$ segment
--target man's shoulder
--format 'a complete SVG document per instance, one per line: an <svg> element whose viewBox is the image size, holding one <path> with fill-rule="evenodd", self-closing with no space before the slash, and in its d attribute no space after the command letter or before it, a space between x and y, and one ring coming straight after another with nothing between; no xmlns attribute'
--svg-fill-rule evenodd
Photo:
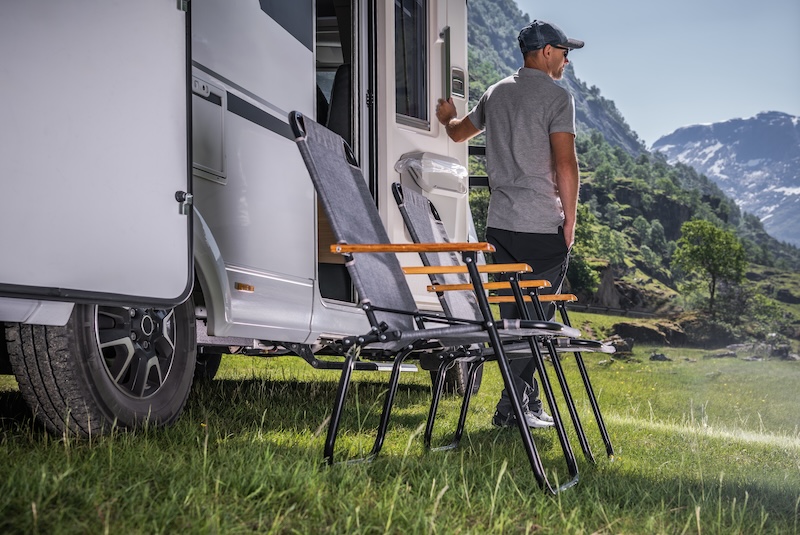
<svg viewBox="0 0 800 535"><path fill-rule="evenodd" d="M486 92L489 93L497 89L497 88L516 83L516 74L512 74L496 82L489 87Z"/></svg>

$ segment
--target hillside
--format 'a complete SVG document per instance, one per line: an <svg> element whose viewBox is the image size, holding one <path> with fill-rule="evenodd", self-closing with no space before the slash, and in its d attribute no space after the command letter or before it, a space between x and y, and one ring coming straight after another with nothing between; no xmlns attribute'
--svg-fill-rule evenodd
<svg viewBox="0 0 800 535"><path fill-rule="evenodd" d="M514 0L473 0L469 2L470 97L473 104L490 84L516 71L523 64L517 41L518 30L531 21L519 9ZM610 144L620 147L635 156L645 151L644 144L631 129L612 101L602 97L597 86L588 87L577 78L571 63L565 71L561 84L568 88L575 98L577 124L579 132L601 131Z"/></svg>
<svg viewBox="0 0 800 535"><path fill-rule="evenodd" d="M599 88L586 86L578 77L575 69L567 68L563 82L575 97L578 134L576 142L582 177L578 232L569 278L573 292L579 294L582 302L624 309L669 314L694 306L681 294L682 274L673 272L671 260L681 234L681 224L693 219L704 219L723 229L734 231L744 245L753 273L766 269L771 273L800 272L800 252L796 247L781 243L767 234L758 217L743 211L716 183L690 166L679 162L671 165L664 154L648 152L639 138L629 127L613 102L603 97ZM522 59L515 40L519 29L528 22L513 0L470 0L470 99L475 102L488 86L519 68ZM800 298L794 286L781 293L779 286L764 287L760 280L747 291L763 288L762 293L777 303L789 304ZM471 196L474 216L480 233L489 192L475 190ZM473 157L470 174L484 174L483 161Z"/></svg>

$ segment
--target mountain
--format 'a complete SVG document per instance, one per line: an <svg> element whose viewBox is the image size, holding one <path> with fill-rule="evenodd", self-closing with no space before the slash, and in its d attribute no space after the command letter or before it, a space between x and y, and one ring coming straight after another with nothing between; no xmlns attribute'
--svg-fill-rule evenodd
<svg viewBox="0 0 800 535"><path fill-rule="evenodd" d="M511 74L522 66L522 58L517 40L518 31L532 20L527 14L523 14L514 0L469 0L469 34L468 39L470 50L469 62L471 75L470 92L472 104L478 99L486 88L486 84L476 83L472 75L477 71L484 75L478 77L491 83ZM563 79L559 83L568 89L575 99L577 128L579 132L587 133L592 130L599 131L611 145L621 147L634 157L646 151L643 143L627 123L612 101L602 97L597 86L588 87L576 77L572 62L565 70ZM579 63L580 52L576 52L569 58Z"/></svg>
<svg viewBox="0 0 800 535"><path fill-rule="evenodd" d="M569 278L584 289L581 300L612 306L611 302L603 302L604 289L593 290L593 270L602 275L604 287L609 283L623 294L633 287L643 290L641 281L656 280L664 291L661 296L674 295L681 275L672 273L671 258L681 234L681 224L692 219L704 219L735 233L742 242L752 263L778 270L800 271L800 249L795 245L777 240L766 232L760 218L745 211L712 180L691 166L680 162L669 164L667 154L648 151L611 100L604 98L597 87L587 87L575 73L580 71L580 51L566 69L562 84L569 89L575 100L578 131L576 146L582 177L580 206L584 235L577 237ZM515 0L469 0L469 92L471 109L489 85L516 71L523 61L516 42L519 31L531 18L521 12ZM477 188L470 192L470 202L480 237L489 197L488 191ZM626 298L626 309L656 310L660 305L656 303ZM470 157L470 174L485 175L485 158ZM783 134L771 144L777 153L796 141ZM473 144L484 144L482 135L473 139Z"/></svg>
<svg viewBox="0 0 800 535"><path fill-rule="evenodd" d="M724 122L683 127L657 140L651 148L666 155L670 163L678 162L691 166L711 179L745 211L757 215L766 230L777 239L800 246L800 117L772 111L761 113L746 119L734 119Z"/></svg>

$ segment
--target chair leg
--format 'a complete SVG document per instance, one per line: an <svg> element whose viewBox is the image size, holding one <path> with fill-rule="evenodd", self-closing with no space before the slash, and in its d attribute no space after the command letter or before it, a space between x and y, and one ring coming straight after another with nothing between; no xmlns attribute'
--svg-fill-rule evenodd
<svg viewBox="0 0 800 535"><path fill-rule="evenodd" d="M454 448L458 446L463 435L469 406L471 399L478 370L483 363L483 359L470 363L468 379L457 426L453 441L448 448Z"/></svg>
<svg viewBox="0 0 800 535"><path fill-rule="evenodd" d="M434 392L425 432L424 439L424 447L433 451L441 451L457 448L464 433L466 419L478 370L485 360L483 358L470 363L466 388L463 398L457 427L452 441L447 445L431 449L432 434L437 411L443 389L446 371L453 360L448 360L442 363L437 372L436 385L434 385Z"/></svg>
<svg viewBox="0 0 800 535"><path fill-rule="evenodd" d="M600 407L594 392L581 353L577 352L574 354L578 368L584 384L585 389L603 441L606 449L607 457L613 460L614 454L614 450L601 413ZM561 317L564 324L571 327L565 303L559 303L558 306Z"/></svg>
<svg viewBox="0 0 800 535"><path fill-rule="evenodd" d="M334 448L340 422L347 392L357 354L356 348L351 348L346 357L343 367L327 433L324 449L324 460L331 466L334 462Z"/></svg>
<svg viewBox="0 0 800 535"><path fill-rule="evenodd" d="M523 411L513 379L509 364L483 287L478 269L475 263L476 257L475 253L463 253L463 258L473 284L476 298L484 320L491 345L494 349L505 387L510 397L514 414L517 422L524 448L534 475L541 489L546 489L554 495L557 491L552 488L547 479L540 457L526 422Z"/></svg>
<svg viewBox="0 0 800 535"><path fill-rule="evenodd" d="M375 442L368 458L374 458L380 451L382 447L388 427L391 411L399 384L401 366L404 361L411 353L414 347L413 345L404 350L396 356L393 365L387 392Z"/></svg>
<svg viewBox="0 0 800 535"><path fill-rule="evenodd" d="M606 449L607 457L613 460L614 456L614 450L603 419L600 408L592 387L581 353L577 352L574 354L579 371L583 381L588 398Z"/></svg>
<svg viewBox="0 0 800 535"><path fill-rule="evenodd" d="M564 398L584 455L591 463L596 463L576 409L573 398L557 353L552 340L548 339L545 343L551 358Z"/></svg>
<svg viewBox="0 0 800 535"><path fill-rule="evenodd" d="M546 343L563 394L584 455L591 462L596 463L585 433L574 405L574 400L572 396L556 351L551 340ZM517 299L519 309L524 318L530 319L529 312L521 297L521 290L518 289L518 282L515 281L512 285L512 289L515 289L515 296L520 295ZM543 306L537 297L538 293L534 290L531 296L538 318L542 320L546 320ZM555 304L561 315L565 325L571 326L568 319L565 304L563 302Z"/></svg>
<svg viewBox="0 0 800 535"><path fill-rule="evenodd" d="M446 360L439 366L434 386L432 399L424 435L424 446L426 449L430 449L434 424L445 381L445 377L447 369L452 362L451 360Z"/></svg>
<svg viewBox="0 0 800 535"><path fill-rule="evenodd" d="M578 479L578 470L576 458L568 439L547 372L537 338L529 337L528 341L546 398L553 414L554 424L570 475L573 479L564 486L566 487L574 485ZM554 361L556 374L570 414L582 445L586 444L585 435L576 413L570 391L563 375L563 370L552 347L552 340L548 338L546 344ZM525 320L531 319L529 310L525 303L517 278L511 278L511 286L520 315ZM538 299L533 299L539 320L544 318L544 312Z"/></svg>
<svg viewBox="0 0 800 535"><path fill-rule="evenodd" d="M537 372L538 372L542 388L552 413L554 425L565 460L571 480L564 484L561 488L568 488L578 482L579 473L576 458L568 438L556 401L551 383L538 342L535 338L531 337L529 343Z"/></svg>
<svg viewBox="0 0 800 535"><path fill-rule="evenodd" d="M547 488L551 493L556 494L547 479L541 459L532 437L524 416L524 412L520 403L507 358L504 354L500 340L498 335L490 330L490 338L497 354L497 361L505 387L510 397L512 408L530 465L540 488Z"/></svg>

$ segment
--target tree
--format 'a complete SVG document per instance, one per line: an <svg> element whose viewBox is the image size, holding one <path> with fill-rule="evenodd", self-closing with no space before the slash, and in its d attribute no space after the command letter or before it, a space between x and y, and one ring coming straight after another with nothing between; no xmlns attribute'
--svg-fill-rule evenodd
<svg viewBox="0 0 800 535"><path fill-rule="evenodd" d="M705 279L707 283L709 294L709 312L713 318L715 314L714 307L714 299L718 284L722 281L733 283L739 283L743 278L747 261L744 248L734 233L720 228L705 220L693 220L684 223L681 228L681 237L678 242L678 247L673 255L672 264L687 273L694 273Z"/></svg>
<svg viewBox="0 0 800 535"><path fill-rule="evenodd" d="M665 234L664 228L659 219L653 219L651 223L649 238L648 244L653 251L658 254L663 255L667 252L667 242Z"/></svg>
<svg viewBox="0 0 800 535"><path fill-rule="evenodd" d="M636 236L640 245L644 245L649 243L650 235L651 231L650 224L642 215L638 215L634 220L632 224L633 228L636 232Z"/></svg>
<svg viewBox="0 0 800 535"><path fill-rule="evenodd" d="M597 233L598 249L598 255L602 258L607 259L611 265L621 266L625 264L625 260L629 255L630 247L627 242L623 233L601 225Z"/></svg>
<svg viewBox="0 0 800 535"><path fill-rule="evenodd" d="M594 175L594 179L598 187L606 189L610 189L612 181L614 177L614 169L606 160L597 167Z"/></svg>

